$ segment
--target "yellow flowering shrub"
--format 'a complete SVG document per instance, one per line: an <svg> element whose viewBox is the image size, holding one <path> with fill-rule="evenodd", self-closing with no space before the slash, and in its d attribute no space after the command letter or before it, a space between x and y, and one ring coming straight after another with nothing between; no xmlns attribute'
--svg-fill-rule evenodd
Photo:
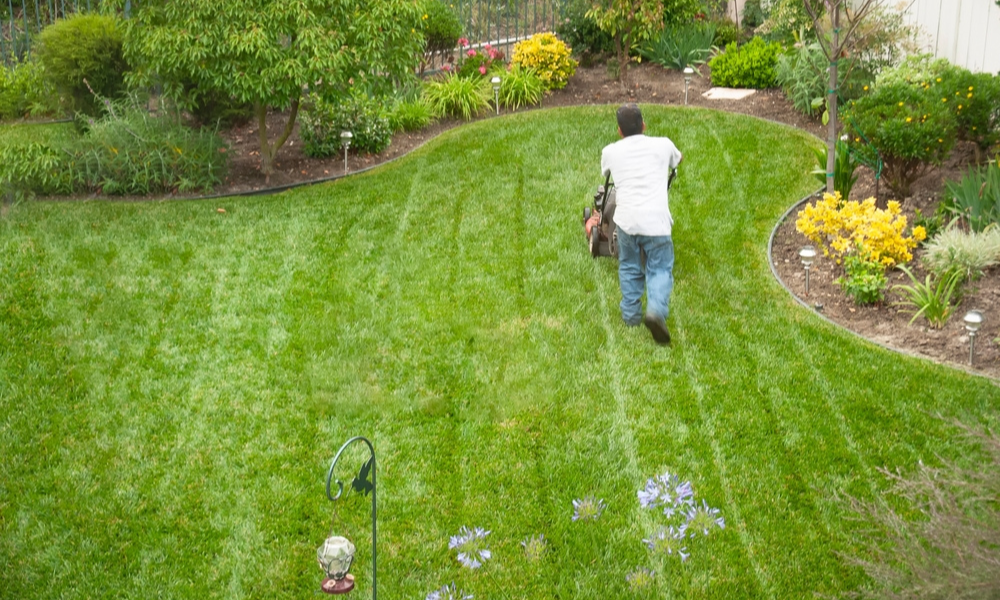
<svg viewBox="0 0 1000 600"><path fill-rule="evenodd" d="M910 236L906 236L907 218L901 214L899 201L890 201L884 210L876 207L874 197L861 202L853 201L843 202L839 194L824 194L823 199L813 204L808 204L797 214L796 229L822 248L825 255L835 257L838 263L848 253L857 254L861 259L889 267L912 260L911 250L926 237L926 230L921 226L914 227Z"/></svg>
<svg viewBox="0 0 1000 600"><path fill-rule="evenodd" d="M544 82L546 89L559 89L565 87L570 77L575 73L575 69L578 63L571 58L571 49L553 33L548 32L534 35L529 38L516 44L511 62L525 68L534 70L539 77Z"/></svg>

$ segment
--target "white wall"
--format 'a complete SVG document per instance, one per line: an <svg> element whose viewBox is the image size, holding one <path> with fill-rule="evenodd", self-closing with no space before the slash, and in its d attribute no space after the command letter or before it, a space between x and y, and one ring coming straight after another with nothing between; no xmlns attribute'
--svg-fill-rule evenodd
<svg viewBox="0 0 1000 600"><path fill-rule="evenodd" d="M917 25L924 31L919 42L926 51L976 72L986 72L997 73L1000 69L1000 9L993 0L907 0L909 4L905 12L906 20L911 24Z"/></svg>
<svg viewBox="0 0 1000 600"><path fill-rule="evenodd" d="M906 21L921 28L920 44L928 52L976 72L1000 73L1000 9L993 0L901 0L900 6L904 8ZM729 18L742 18L745 0L729 0Z"/></svg>

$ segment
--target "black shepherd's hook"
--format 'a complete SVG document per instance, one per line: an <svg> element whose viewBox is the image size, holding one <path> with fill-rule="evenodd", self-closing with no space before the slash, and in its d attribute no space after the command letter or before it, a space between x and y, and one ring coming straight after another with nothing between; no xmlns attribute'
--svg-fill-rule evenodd
<svg viewBox="0 0 1000 600"><path fill-rule="evenodd" d="M351 485L354 490L364 495L371 491L372 502L372 600L377 600L376 565L377 513L376 490L376 464L375 453L372 443L364 437L356 436L344 443L335 456L330 467L326 480L326 493L329 500L336 501L342 495L344 486L340 480L335 480L338 488L337 495L331 495L331 483L335 467L346 448L355 442L362 441L366 444L370 452L370 458L361 468L358 475L354 479Z"/></svg>

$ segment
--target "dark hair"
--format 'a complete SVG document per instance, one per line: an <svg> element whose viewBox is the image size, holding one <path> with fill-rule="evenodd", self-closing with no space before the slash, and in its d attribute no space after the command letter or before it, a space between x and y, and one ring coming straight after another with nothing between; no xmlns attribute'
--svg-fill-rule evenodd
<svg viewBox="0 0 1000 600"><path fill-rule="evenodd" d="M616 114L618 126L620 129L623 137L640 134L643 132L643 120L641 112L636 103L623 104L618 110Z"/></svg>

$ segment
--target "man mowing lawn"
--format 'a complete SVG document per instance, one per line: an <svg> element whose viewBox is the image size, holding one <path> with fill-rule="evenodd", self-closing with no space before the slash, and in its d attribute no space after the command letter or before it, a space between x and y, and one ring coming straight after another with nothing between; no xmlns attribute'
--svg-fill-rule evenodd
<svg viewBox="0 0 1000 600"><path fill-rule="evenodd" d="M611 173L617 190L617 204L615 219L619 250L619 278L622 295L621 308L622 318L628 326L638 326L640 321L647 327L658 344L669 344L670 336L666 323L673 284L674 253L671 235L672 221L668 203L668 181L670 171L681 163L682 155L670 139L644 136L645 126L640 109L636 104L624 104L617 111L618 131L622 139L602 149L601 167L604 174ZM641 298L645 288L647 304L645 315L641 314ZM640 249L647 255L645 267L641 264Z"/></svg>

